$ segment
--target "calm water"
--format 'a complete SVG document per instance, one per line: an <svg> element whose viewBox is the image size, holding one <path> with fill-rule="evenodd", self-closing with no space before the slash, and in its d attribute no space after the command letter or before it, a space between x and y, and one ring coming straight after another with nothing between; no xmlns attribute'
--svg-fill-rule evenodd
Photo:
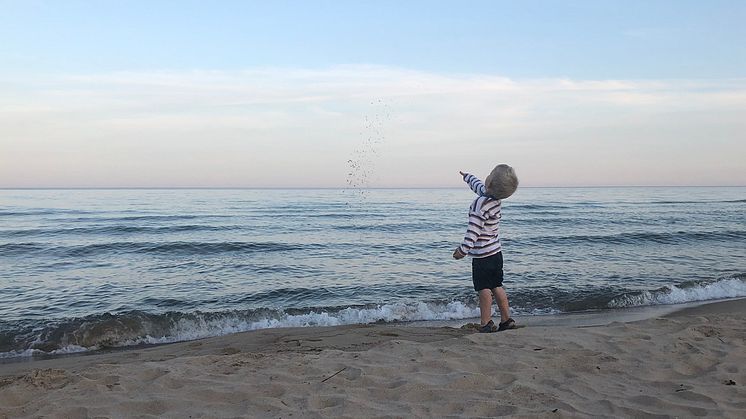
<svg viewBox="0 0 746 419"><path fill-rule="evenodd" d="M0 356L7 357L189 339L258 328L403 320L454 319L476 317L478 312L470 277L470 262L451 260L451 252L461 240L466 226L466 211L474 195L465 187L461 189L430 190L0 190ZM524 188L504 202L501 229L505 257L506 285L514 311L520 316L746 296L746 188Z"/></svg>

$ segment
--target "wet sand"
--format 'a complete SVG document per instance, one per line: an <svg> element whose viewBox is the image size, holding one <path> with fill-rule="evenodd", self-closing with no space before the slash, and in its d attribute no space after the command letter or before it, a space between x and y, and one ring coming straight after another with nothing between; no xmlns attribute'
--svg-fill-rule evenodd
<svg viewBox="0 0 746 419"><path fill-rule="evenodd" d="M526 320L527 328L491 334L478 334L463 328L388 324L263 330L176 344L0 365L0 418L33 417L284 417L611 417L743 417L746 407L746 300L734 300L686 308L675 312L661 311L644 320L606 313Z"/></svg>

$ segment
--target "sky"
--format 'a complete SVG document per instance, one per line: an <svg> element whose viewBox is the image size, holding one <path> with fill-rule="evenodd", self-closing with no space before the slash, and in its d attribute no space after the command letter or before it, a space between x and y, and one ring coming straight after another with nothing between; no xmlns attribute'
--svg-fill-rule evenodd
<svg viewBox="0 0 746 419"><path fill-rule="evenodd" d="M0 0L0 187L459 187L459 169L484 176L499 162L514 166L523 186L746 185L746 24L746 2L742 1L374 1L82 1Z"/></svg>

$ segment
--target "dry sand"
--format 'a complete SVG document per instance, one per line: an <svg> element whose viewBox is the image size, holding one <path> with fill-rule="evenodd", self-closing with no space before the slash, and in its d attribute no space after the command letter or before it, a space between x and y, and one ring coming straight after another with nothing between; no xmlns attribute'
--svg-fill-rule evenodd
<svg viewBox="0 0 746 419"><path fill-rule="evenodd" d="M497 417L746 417L746 299L710 304L647 320L590 327L566 325L537 326L493 334L476 334L468 330L394 325L374 325L319 328L265 330L177 344L91 355L0 365L0 418L31 417L284 417Z"/></svg>

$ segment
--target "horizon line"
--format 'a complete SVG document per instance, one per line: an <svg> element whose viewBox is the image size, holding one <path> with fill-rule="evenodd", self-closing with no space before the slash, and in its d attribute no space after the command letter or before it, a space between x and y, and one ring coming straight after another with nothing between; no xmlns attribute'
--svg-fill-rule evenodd
<svg viewBox="0 0 746 419"><path fill-rule="evenodd" d="M428 189L436 190L449 189L460 189L460 186L446 186L424 187L413 186L393 187L331 187L311 186L309 187L297 186L274 187L270 186L265 187L261 186L232 187L214 186L149 186L145 187L131 186L76 187L0 187L0 190L385 190ZM564 186L521 186L522 189L540 188L555 189L590 188L731 188L729 187L737 188L746 187L746 184L742 185L586 185Z"/></svg>

